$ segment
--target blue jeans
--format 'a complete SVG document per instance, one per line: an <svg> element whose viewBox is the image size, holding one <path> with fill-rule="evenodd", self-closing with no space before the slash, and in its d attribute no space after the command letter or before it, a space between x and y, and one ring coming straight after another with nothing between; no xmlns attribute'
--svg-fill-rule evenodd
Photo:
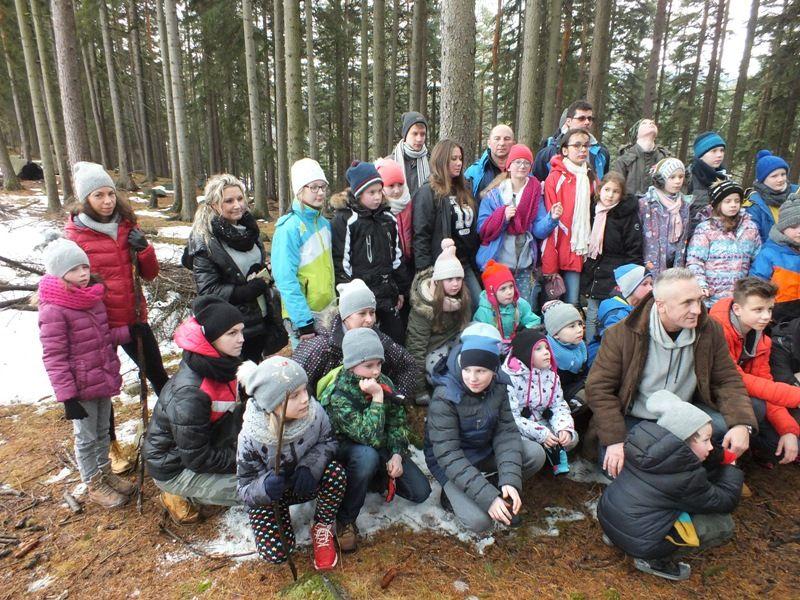
<svg viewBox="0 0 800 600"><path fill-rule="evenodd" d="M346 491L338 512L337 521L344 524L354 523L363 505L371 482L380 484L387 479L385 464L391 457L387 449L378 449L343 439L339 444L336 458L345 468L347 476L347 484ZM410 458L404 457L402 461L403 475L396 479L396 494L414 503L424 502L432 491L427 478Z"/></svg>
<svg viewBox="0 0 800 600"><path fill-rule="evenodd" d="M720 412L704 404L697 403L696 406L705 412L711 417L712 431L712 443L717 447L721 446L723 439L729 428ZM760 433L755 435L751 438L751 442L758 446L759 444L758 438L762 436L762 432L766 421L766 406L763 400L752 398L751 401Z"/></svg>
<svg viewBox="0 0 800 600"><path fill-rule="evenodd" d="M580 296L580 283L581 273L573 271L561 271L561 275L564 281L566 291L562 299L566 302L574 305L578 308Z"/></svg>
<svg viewBox="0 0 800 600"><path fill-rule="evenodd" d="M538 313L539 309L538 297L541 290L541 285L539 280L536 276L536 272L532 268L516 269L515 276L515 281L520 297L528 301L533 311Z"/></svg>
<svg viewBox="0 0 800 600"><path fill-rule="evenodd" d="M480 296L482 289L478 274L474 271L471 265L463 265L465 273L464 281L470 296L472 304L472 308L471 313L475 311L479 304Z"/></svg>

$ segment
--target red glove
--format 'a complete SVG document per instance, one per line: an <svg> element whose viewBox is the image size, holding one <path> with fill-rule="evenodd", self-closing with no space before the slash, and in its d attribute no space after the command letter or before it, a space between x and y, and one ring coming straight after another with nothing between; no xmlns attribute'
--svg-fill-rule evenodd
<svg viewBox="0 0 800 600"><path fill-rule="evenodd" d="M723 449L723 457L722 461L721 461L723 465L735 465L737 458L736 454L727 449Z"/></svg>
<svg viewBox="0 0 800 600"><path fill-rule="evenodd" d="M395 495L396 489L396 485L395 478L389 476L388 481L386 500L387 504L392 501Z"/></svg>

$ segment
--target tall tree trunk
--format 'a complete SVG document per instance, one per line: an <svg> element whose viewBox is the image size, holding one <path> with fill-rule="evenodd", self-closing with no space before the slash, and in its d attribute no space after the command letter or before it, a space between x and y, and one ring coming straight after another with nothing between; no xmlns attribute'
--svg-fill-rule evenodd
<svg viewBox="0 0 800 600"><path fill-rule="evenodd" d="M137 9L134 0L128 0L127 7L128 11L129 37L130 50L133 60L133 70L136 92L136 107L140 124L142 143L142 149L146 181L153 182L155 178L155 174L153 152L150 135L150 128L147 113L147 101L144 84L144 79L142 63L138 21L136 13Z"/></svg>
<svg viewBox="0 0 800 600"><path fill-rule="evenodd" d="M401 9L400 0L394 0L393 6L392 23L392 34L390 40L389 94L388 105L388 116L386 120L385 137L387 149L393 141L395 126L397 94L398 48L400 13Z"/></svg>
<svg viewBox="0 0 800 600"><path fill-rule="evenodd" d="M656 98L655 121L658 122L661 114L662 98L662 93L665 76L667 57L667 51L671 35L670 30L673 4L673 0L669 0L667 8L665 29L661 46L660 70Z"/></svg>
<svg viewBox="0 0 800 600"><path fill-rule="evenodd" d="M310 157L315 160L319 160L318 131L316 97L316 73L315 60L313 40L314 36L313 13L313 5L312 0L305 0L304 4L305 12L306 60L306 80L308 104L309 152Z"/></svg>
<svg viewBox="0 0 800 600"><path fill-rule="evenodd" d="M718 55L711 98L709 105L707 128L711 129L715 129L715 121L722 68L722 61L724 56L725 44L727 36L727 27L729 16L729 10L730 4L729 0L725 0L725 6L720 46Z"/></svg>
<svg viewBox="0 0 800 600"><path fill-rule="evenodd" d="M130 175L122 111L122 105L116 79L116 70L114 64L114 52L108 20L106 0L99 0L99 16L102 33L104 52L108 81L108 88L113 112L118 165L118 178L116 184L121 189L134 189L135 185Z"/></svg>
<svg viewBox="0 0 800 600"><path fill-rule="evenodd" d="M108 169L112 169L112 164L106 132L105 125L96 77L94 75L97 71L94 56L94 49L89 47L87 41L81 41L81 50L87 87L90 95L90 101L95 129L97 137L101 163Z"/></svg>
<svg viewBox="0 0 800 600"><path fill-rule="evenodd" d="M273 120L272 115L272 85L270 79L269 56L270 54L268 38L268 33L269 29L268 25L267 16L269 12L265 2L264 9L262 13L262 29L264 33L264 71L262 74L262 79L264 83L264 88L266 107L264 112L265 120L265 136L266 150L265 154L266 174L266 188L265 192L268 198L277 200L276 180L276 176L273 158L274 158L272 124Z"/></svg>
<svg viewBox="0 0 800 600"><path fill-rule="evenodd" d="M374 134L373 145L373 156L382 157L388 150L388 143L386 135L386 129L383 125L386 121L386 102L385 77L386 73L385 22L385 0L374 0L373 7L373 129Z"/></svg>
<svg viewBox="0 0 800 600"><path fill-rule="evenodd" d="M268 218L269 212L264 186L264 155L263 140L261 130L261 113L259 105L259 87L256 63L256 51L253 30L252 0L242 0L242 9L244 33L245 55L249 109L253 170L253 189L256 215L261 218Z"/></svg>
<svg viewBox="0 0 800 600"><path fill-rule="evenodd" d="M289 196L289 165L287 153L287 108L285 67L284 36L284 24L283 3L279 0L273 0L273 30L275 73L276 138L275 143L277 150L278 194L279 214L283 215L292 202Z"/></svg>
<svg viewBox="0 0 800 600"><path fill-rule="evenodd" d="M56 213L61 211L52 153L50 151L50 138L45 107L41 95L35 43L26 15L26 9L24 0L15 0L15 5L21 41L23 48L29 90L33 111L35 127L40 149L41 160L45 179L45 185L48 202L48 212Z"/></svg>
<svg viewBox="0 0 800 600"><path fill-rule="evenodd" d="M730 116L729 127L726 139L727 144L726 153L729 158L729 163L732 168L737 155L735 155L741 118L743 102L747 86L749 65L750 61L760 5L760 0L752 0L751 9L747 29L744 49L739 68L738 76L734 94Z"/></svg>
<svg viewBox="0 0 800 600"><path fill-rule="evenodd" d="M539 42L542 19L544 8L544 0L528 0L525 12L524 39L521 61L521 68L520 111L518 136L520 141L531 148L535 148L539 140L541 131L540 125L536 118L536 107L539 102L536 81L539 59Z"/></svg>
<svg viewBox="0 0 800 600"><path fill-rule="evenodd" d="M580 97L584 97L584 90L587 83L589 52L589 35L590 13L585 2L581 5L580 18L580 26L581 30L580 39L580 45L581 49L578 62L578 79L576 89L576 96Z"/></svg>
<svg viewBox="0 0 800 600"><path fill-rule="evenodd" d="M492 50L492 85L493 89L492 98L492 126L498 124L498 108L499 86L499 67L498 60L500 40L500 35L502 24L502 0L497 0L497 9L496 14ZM482 137L482 127L479 131L479 137Z"/></svg>
<svg viewBox="0 0 800 600"><path fill-rule="evenodd" d="M590 62L587 99L593 105L595 117L599 116L603 100L604 90L606 86L607 71L604 67L606 59L606 49L610 40L611 0L598 0L596 7ZM599 132L600 128L595 127L595 131Z"/></svg>
<svg viewBox="0 0 800 600"><path fill-rule="evenodd" d="M169 168L173 183L173 203L172 210L180 213L182 206L182 191L176 129L175 125L174 108L172 88L172 79L170 71L169 51L166 30L166 23L163 2L156 0L157 22L162 75L165 97L165 102L168 130Z"/></svg>
<svg viewBox="0 0 800 600"><path fill-rule="evenodd" d="M725 0L718 0L714 34L712 46L712 53L708 71L705 82L702 108L698 127L698 131L704 131L708 129L711 118L710 111L714 89L714 84L716 76L716 70L719 64L719 48L725 15Z"/></svg>
<svg viewBox="0 0 800 600"><path fill-rule="evenodd" d="M692 77L686 107L686 113L683 120L683 128L681 134L681 142L678 157L684 164L687 160L689 141L689 133L692 120L691 116L695 108L695 100L697 92L701 60L707 29L709 12L710 12L710 0L705 0L702 21L698 39L699 41L699 46L696 50L696 55L695 62L692 68Z"/></svg>
<svg viewBox="0 0 800 600"><path fill-rule="evenodd" d="M413 4L413 21L411 41L410 79L409 102L409 109L415 111L421 110L421 99L423 95L423 91L425 76L425 36L427 0L415 0ZM467 20L473 21L472 13Z"/></svg>
<svg viewBox="0 0 800 600"><path fill-rule="evenodd" d="M300 27L299 5L297 1L284 2L285 67L287 110L287 151L289 163L293 163L303 157L305 133L302 100L302 80L301 61L302 49Z"/></svg>
<svg viewBox="0 0 800 600"><path fill-rule="evenodd" d="M573 5L573 0L565 0L563 11L565 16L564 23L564 31L561 40L561 44L557 84L555 99L555 106L557 114L564 102L563 97L563 93L566 75L566 71L568 55L572 33L573 21L572 9Z"/></svg>
<svg viewBox="0 0 800 600"><path fill-rule="evenodd" d="M667 0L658 0L656 8L651 49L649 59L644 89L644 95L641 114L645 118L653 119L654 115L654 108L659 67L659 57L661 50L661 46L666 26L666 8Z"/></svg>
<svg viewBox="0 0 800 600"><path fill-rule="evenodd" d="M0 169L4 173L3 184L4 191L14 191L23 189L16 174L8 152L8 142L6 138L1 125L0 126Z"/></svg>
<svg viewBox="0 0 800 600"><path fill-rule="evenodd" d="M349 81L349 63L346 59L336 61L334 68L334 94L336 98L337 143L335 172L331 180L336 181L337 186L341 186L344 179L345 172L350 162L352 155L352 148L350 122ZM349 38L348 23L341 5L341 0L332 0L335 27L334 40L334 55L340 57L349 57L347 42Z"/></svg>
<svg viewBox="0 0 800 600"><path fill-rule="evenodd" d="M475 89L474 79L475 73L476 23L474 18L475 0L449 0L441 5L441 87L440 139L451 138L461 144L466 153L475 147L476 140L475 115L474 107ZM463 156L464 162L468 163L469 157Z"/></svg>
<svg viewBox="0 0 800 600"><path fill-rule="evenodd" d="M178 156L182 193L181 218L186 221L192 221L196 210L196 185L192 168L192 159L185 102L185 96L182 75L181 52L177 18L175 0L164 0L164 10L174 111Z"/></svg>
<svg viewBox="0 0 800 600"><path fill-rule="evenodd" d="M549 21L549 33L548 54L546 66L546 79L543 97L543 106L542 129L545 133L553 130L557 123L555 100L559 69L558 60L561 37L561 14L562 0L550 0L548 15Z"/></svg>
<svg viewBox="0 0 800 600"><path fill-rule="evenodd" d="M14 108L22 154L26 161L32 160L32 156L29 131L27 125L28 122L24 115L22 102L15 81L14 74L7 48L6 36L4 30L0 26L0 42L2 42L2 47L8 78L8 82L12 98Z"/></svg>
<svg viewBox="0 0 800 600"><path fill-rule="evenodd" d="M367 0L361 0L360 55L360 104L359 108L360 112L360 146L359 159L368 161L369 145L369 77L368 54L369 50L368 33L368 20L369 10Z"/></svg>

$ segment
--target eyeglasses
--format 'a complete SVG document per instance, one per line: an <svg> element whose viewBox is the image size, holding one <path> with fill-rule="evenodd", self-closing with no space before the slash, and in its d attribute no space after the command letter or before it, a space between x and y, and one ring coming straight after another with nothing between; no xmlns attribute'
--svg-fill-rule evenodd
<svg viewBox="0 0 800 600"><path fill-rule="evenodd" d="M595 121L594 117L590 115L580 115L582 116L578 116L572 117L572 121L573 120L581 122L590 122L590 123Z"/></svg>
<svg viewBox="0 0 800 600"><path fill-rule="evenodd" d="M589 144L585 143L575 143L573 144L567 144L567 146L573 148L577 150L588 150L590 146Z"/></svg>
<svg viewBox="0 0 800 600"><path fill-rule="evenodd" d="M326 193L328 190L328 185L324 184L322 185L311 185L305 186L314 194L318 194L321 190L321 192Z"/></svg>
<svg viewBox="0 0 800 600"><path fill-rule="evenodd" d="M532 163L531 162L524 159L517 159L512 162L511 161L511 166L515 167L516 168L523 168L528 169L530 168Z"/></svg>

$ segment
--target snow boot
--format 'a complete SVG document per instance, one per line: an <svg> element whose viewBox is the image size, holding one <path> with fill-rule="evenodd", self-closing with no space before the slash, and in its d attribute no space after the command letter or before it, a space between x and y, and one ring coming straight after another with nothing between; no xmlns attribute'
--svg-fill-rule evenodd
<svg viewBox="0 0 800 600"><path fill-rule="evenodd" d="M126 454L117 440L111 442L109 453L109 458L111 466L111 471L115 474L121 475L129 472L133 469L134 464Z"/></svg>
<svg viewBox="0 0 800 600"><path fill-rule="evenodd" d="M323 571L332 570L338 562L338 556L335 544L334 533L332 524L327 525L320 523L314 523L311 528L311 537L313 548L313 561L315 569L319 571Z"/></svg>
<svg viewBox="0 0 800 600"><path fill-rule="evenodd" d="M91 478L88 484L88 488L87 497L89 501L105 508L117 508L126 504L129 498L125 495L121 494L110 486L107 482L102 471L97 471Z"/></svg>
<svg viewBox="0 0 800 600"><path fill-rule="evenodd" d="M634 566L640 571L670 580L675 581L682 581L688 579L691 574L691 568L689 564L681 562L676 562L669 559L653 559L648 561L638 558L634 558Z"/></svg>
<svg viewBox="0 0 800 600"><path fill-rule="evenodd" d="M137 490L137 486L129 481L113 473L113 469L110 463L101 468L106 483L117 492L126 496L130 496Z"/></svg>
<svg viewBox="0 0 800 600"><path fill-rule="evenodd" d="M357 549L358 537L358 528L354 522L346 524L337 523L337 533L336 535L341 551L345 553L353 552Z"/></svg>
<svg viewBox="0 0 800 600"><path fill-rule="evenodd" d="M193 524L198 522L200 515L199 511L188 499L163 491L159 494L159 500L173 522L178 525Z"/></svg>

